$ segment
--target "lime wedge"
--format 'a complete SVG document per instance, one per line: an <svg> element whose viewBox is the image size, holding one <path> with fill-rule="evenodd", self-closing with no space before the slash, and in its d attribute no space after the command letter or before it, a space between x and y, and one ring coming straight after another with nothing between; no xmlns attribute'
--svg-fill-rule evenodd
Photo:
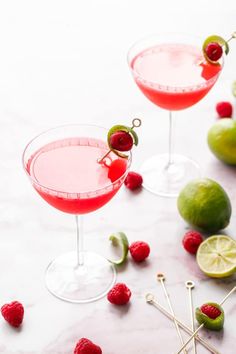
<svg viewBox="0 0 236 354"><path fill-rule="evenodd" d="M129 243L126 235L122 232L119 232L112 234L109 238L109 240L113 242L111 243L115 246L121 246L122 250L122 255L120 259L116 260L110 260L110 262L116 265L120 265L124 263L126 260L129 248Z"/></svg>
<svg viewBox="0 0 236 354"><path fill-rule="evenodd" d="M236 241L229 237L224 235L215 235L208 238L202 243L200 245L197 252L197 262L201 270L207 275L211 277L218 278L223 278L231 275L236 272Z"/></svg>

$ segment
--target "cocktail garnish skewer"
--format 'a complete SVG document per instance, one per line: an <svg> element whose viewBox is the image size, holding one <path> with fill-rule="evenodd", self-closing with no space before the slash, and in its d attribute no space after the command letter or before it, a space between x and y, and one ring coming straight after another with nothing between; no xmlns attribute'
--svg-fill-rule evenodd
<svg viewBox="0 0 236 354"><path fill-rule="evenodd" d="M122 158L128 158L128 155L127 155L122 152L126 152L131 150L134 143L134 145L138 145L138 137L134 129L140 127L142 123L141 119L135 117L132 121L132 126L130 127L123 125L116 125L111 128L108 132L107 139L107 141L109 149L102 157L98 159L98 163L104 163L104 161L106 166L106 159L111 152Z"/></svg>
<svg viewBox="0 0 236 354"><path fill-rule="evenodd" d="M170 319L172 320L176 320L176 321L181 328L187 333L191 335L193 333L189 327L182 322L176 317L175 317L169 312L163 306L159 304L153 294L149 293L145 295L145 298L147 303L152 305L157 308L160 312ZM216 350L212 345L198 335L194 338L213 354L222 354Z"/></svg>
<svg viewBox="0 0 236 354"><path fill-rule="evenodd" d="M227 40L225 41L227 42L231 41L231 40L236 38L236 31L232 33L230 38Z"/></svg>
<svg viewBox="0 0 236 354"><path fill-rule="evenodd" d="M196 335L201 329L204 325L204 323L202 323L195 331L182 347L181 347L177 353L178 354L180 354L183 350ZM224 304L224 303L235 290L236 292L236 285L225 297L222 301L221 300L220 306Z"/></svg>
<svg viewBox="0 0 236 354"><path fill-rule="evenodd" d="M165 278L164 274L160 273L157 274L157 279L161 284L163 290L166 298L167 300L168 305L172 315L173 315L175 327L180 340L183 345L184 343L184 341L177 322L175 319L175 315L172 304L170 300L170 298L164 283L165 279ZM187 350L185 349L183 349L184 353L187 354Z"/></svg>
<svg viewBox="0 0 236 354"><path fill-rule="evenodd" d="M192 332L196 331L195 330L194 319L194 310L193 305L192 290L194 289L195 285L193 281L189 280L190 281L186 281L185 285L188 290L189 301L189 305L191 320L191 324ZM197 354L197 351L195 337L193 339L193 344L194 354Z"/></svg>

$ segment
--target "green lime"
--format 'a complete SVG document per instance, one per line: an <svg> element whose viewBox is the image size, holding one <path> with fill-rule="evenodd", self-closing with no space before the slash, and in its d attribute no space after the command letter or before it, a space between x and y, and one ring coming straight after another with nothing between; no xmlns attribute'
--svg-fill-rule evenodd
<svg viewBox="0 0 236 354"><path fill-rule="evenodd" d="M228 164L236 165L236 120L231 119L227 118L224 118L217 121L210 129L208 133L208 144L211 150L216 157L222 161Z"/></svg>
<svg viewBox="0 0 236 354"><path fill-rule="evenodd" d="M200 245L197 252L197 262L201 270L207 275L211 277L218 278L223 278L231 275L236 272L236 241L229 237L225 235L216 235L208 238L202 243Z"/></svg>
<svg viewBox="0 0 236 354"><path fill-rule="evenodd" d="M197 308L195 312L195 315L197 320L199 324L204 324L204 327L211 330L218 331L222 329L224 325L224 311L222 307L218 304L216 303L210 302L206 304L203 305L207 305L212 306L219 310L220 311L220 315L214 319L213 319L209 317L201 311L201 308Z"/></svg>
<svg viewBox="0 0 236 354"><path fill-rule="evenodd" d="M216 182L207 178L200 179L196 179L187 184L180 192L177 202L178 209L180 214L184 220L194 227L201 229L204 231L212 233L225 228L229 223L231 215L231 204L228 196L222 187Z"/></svg>
<svg viewBox="0 0 236 354"><path fill-rule="evenodd" d="M120 265L124 263L126 260L128 253L129 247L129 243L126 235L122 232L119 232L112 234L109 238L109 240L113 242L111 243L115 246L121 246L122 250L122 255L120 259L116 260L110 260L110 262L116 265Z"/></svg>

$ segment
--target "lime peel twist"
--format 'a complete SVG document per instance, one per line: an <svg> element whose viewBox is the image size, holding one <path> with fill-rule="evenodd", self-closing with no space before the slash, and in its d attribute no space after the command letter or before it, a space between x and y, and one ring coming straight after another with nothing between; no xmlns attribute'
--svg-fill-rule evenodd
<svg viewBox="0 0 236 354"><path fill-rule="evenodd" d="M204 323L204 327L210 330L217 331L221 330L223 328L224 324L224 320L225 316L224 315L224 311L222 307L218 304L213 302L209 302L208 305L213 306L219 310L220 311L220 315L215 318L216 319L211 318L205 314L201 311L201 308L196 308L195 315L197 320L200 325Z"/></svg>
<svg viewBox="0 0 236 354"><path fill-rule="evenodd" d="M110 235L109 239L112 243L113 246L121 246L122 250L122 255L120 259L116 260L108 260L112 263L119 266L120 265L121 265L126 261L129 249L129 244L128 239L125 233L123 232L117 232Z"/></svg>

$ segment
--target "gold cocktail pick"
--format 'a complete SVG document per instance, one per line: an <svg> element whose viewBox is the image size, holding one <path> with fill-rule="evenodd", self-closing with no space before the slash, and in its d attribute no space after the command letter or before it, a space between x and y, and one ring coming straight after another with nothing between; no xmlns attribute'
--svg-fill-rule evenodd
<svg viewBox="0 0 236 354"><path fill-rule="evenodd" d="M196 335L204 325L205 324L201 324L193 333L191 336L182 347L181 347L177 353L178 354L180 354L183 350ZM224 303L235 290L236 292L236 285L225 297L221 302L220 305L221 307Z"/></svg>
<svg viewBox="0 0 236 354"><path fill-rule="evenodd" d="M161 284L163 290L166 298L167 300L168 305L172 315L173 315L173 319L177 333L182 344L184 344L184 341L180 331L179 326L176 320L175 319L175 315L172 304L170 300L170 298L164 283L165 279L165 278L164 274L160 273L157 274L157 279ZM183 349L184 353L187 354L187 351L184 347Z"/></svg>
<svg viewBox="0 0 236 354"><path fill-rule="evenodd" d="M231 40L236 38L236 31L232 33L231 36L227 41L227 42L231 41Z"/></svg>
<svg viewBox="0 0 236 354"><path fill-rule="evenodd" d="M195 285L193 281L189 280L190 281L186 281L185 285L188 290L189 301L189 305L191 320L191 326L193 333L195 329L194 320L194 310L193 305L192 290L194 289ZM193 339L193 344L194 354L197 354L196 344L195 337Z"/></svg>

